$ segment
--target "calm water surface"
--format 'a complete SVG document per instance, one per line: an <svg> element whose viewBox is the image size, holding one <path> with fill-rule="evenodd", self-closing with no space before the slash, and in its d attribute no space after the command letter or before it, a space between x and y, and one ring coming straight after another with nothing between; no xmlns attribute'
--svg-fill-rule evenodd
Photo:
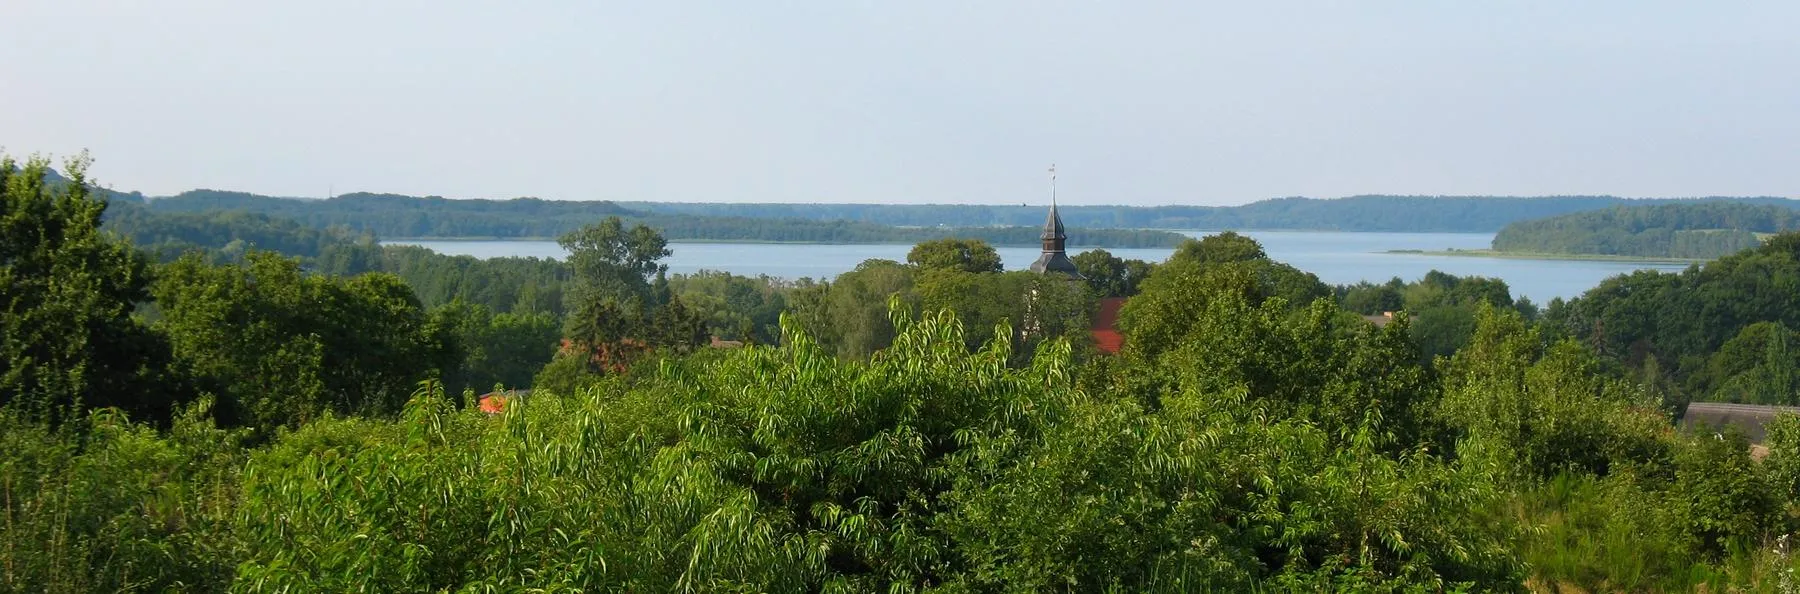
<svg viewBox="0 0 1800 594"><path fill-rule="evenodd" d="M1507 282L1515 296L1525 295L1541 304L1555 297L1574 297L1608 277L1640 269L1679 270L1686 266L1678 264L1561 260L1534 260L1381 253L1390 250L1486 249L1494 234L1476 233L1377 233L1250 231L1242 233L1258 240L1272 258L1315 274L1329 284L1348 284L1360 281L1383 282L1395 276L1411 282L1433 269L1460 276L1475 275L1499 278ZM903 261L911 246L900 244L858 245L671 243L672 256L666 260L671 272L689 273L704 269L723 270L742 275L767 275L786 278L831 278L873 258ZM562 258L566 253L553 241L423 241L390 241L389 243L422 246L442 253L482 258L514 256ZM1038 248L1007 248L997 248L1008 271L1025 268L1039 256ZM1119 257L1161 261L1173 252L1170 248L1108 250ZM1184 232L1197 237L1208 232Z"/></svg>

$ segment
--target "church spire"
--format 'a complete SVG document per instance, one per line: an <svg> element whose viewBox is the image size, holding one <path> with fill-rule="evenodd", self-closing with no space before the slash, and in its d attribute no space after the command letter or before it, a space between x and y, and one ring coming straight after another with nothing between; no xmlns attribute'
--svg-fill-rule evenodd
<svg viewBox="0 0 1800 594"><path fill-rule="evenodd" d="M1041 235L1042 245L1042 252L1039 259L1031 265L1030 269L1041 274L1057 274L1077 279L1081 278L1073 262L1067 257L1065 249L1066 239L1066 231L1057 208L1056 183L1056 171L1053 163L1049 170L1051 179L1052 203Z"/></svg>

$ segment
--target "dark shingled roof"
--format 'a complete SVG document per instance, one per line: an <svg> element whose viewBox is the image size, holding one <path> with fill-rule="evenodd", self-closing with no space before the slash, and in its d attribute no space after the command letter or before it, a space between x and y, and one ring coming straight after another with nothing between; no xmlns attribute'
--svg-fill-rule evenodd
<svg viewBox="0 0 1800 594"><path fill-rule="evenodd" d="M1688 405L1682 419L1682 425L1689 429L1712 430L1726 426L1734 426L1743 431L1753 444L1762 442L1765 436L1765 425L1774 420L1778 414L1800 414L1800 407L1727 403L1692 402Z"/></svg>
<svg viewBox="0 0 1800 594"><path fill-rule="evenodd" d="M1065 228L1054 203L1050 209L1041 237L1043 248L1042 254L1030 267L1031 271L1041 274L1060 274L1075 279L1082 278L1073 262L1068 258L1065 251L1066 235Z"/></svg>

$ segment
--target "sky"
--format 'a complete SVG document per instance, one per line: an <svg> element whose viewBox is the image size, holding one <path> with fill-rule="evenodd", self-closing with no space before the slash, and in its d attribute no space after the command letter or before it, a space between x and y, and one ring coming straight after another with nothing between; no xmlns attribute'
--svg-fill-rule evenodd
<svg viewBox="0 0 1800 594"><path fill-rule="evenodd" d="M8 0L0 18L0 150L15 155L91 153L100 184L158 196L203 187L299 197L365 191L456 197L735 202L1034 203L1048 200L1047 167L1056 163L1062 203L1235 205L1270 197L1375 194L1704 196L1800 194L1800 2L1596 0L1256 2L918 1L710 2L472 1Z"/></svg>

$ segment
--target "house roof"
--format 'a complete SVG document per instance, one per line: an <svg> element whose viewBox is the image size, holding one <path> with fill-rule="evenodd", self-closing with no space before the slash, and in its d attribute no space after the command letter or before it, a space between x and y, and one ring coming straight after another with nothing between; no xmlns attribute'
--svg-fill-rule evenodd
<svg viewBox="0 0 1800 594"><path fill-rule="evenodd" d="M1123 343L1123 338L1116 328L1118 313L1127 299L1122 297L1103 298L1099 302L1099 307L1090 325L1090 332L1098 349L1104 353L1115 354L1121 350Z"/></svg>
<svg viewBox="0 0 1800 594"><path fill-rule="evenodd" d="M532 390L524 389L522 390L505 390L483 394L477 397L478 408L481 412L489 414L499 414L503 412L507 403L513 399L524 399Z"/></svg>
<svg viewBox="0 0 1800 594"><path fill-rule="evenodd" d="M1383 312L1379 315L1367 315L1361 316L1364 320L1373 324L1378 328L1387 326L1394 321L1394 312L1389 311Z"/></svg>
<svg viewBox="0 0 1800 594"><path fill-rule="evenodd" d="M1728 425L1738 427L1754 443L1761 443L1765 436L1765 425L1774 420L1776 416L1783 413L1792 414L1800 414L1800 407L1727 403L1692 402L1688 405L1682 418L1681 425L1685 428L1714 428Z"/></svg>

